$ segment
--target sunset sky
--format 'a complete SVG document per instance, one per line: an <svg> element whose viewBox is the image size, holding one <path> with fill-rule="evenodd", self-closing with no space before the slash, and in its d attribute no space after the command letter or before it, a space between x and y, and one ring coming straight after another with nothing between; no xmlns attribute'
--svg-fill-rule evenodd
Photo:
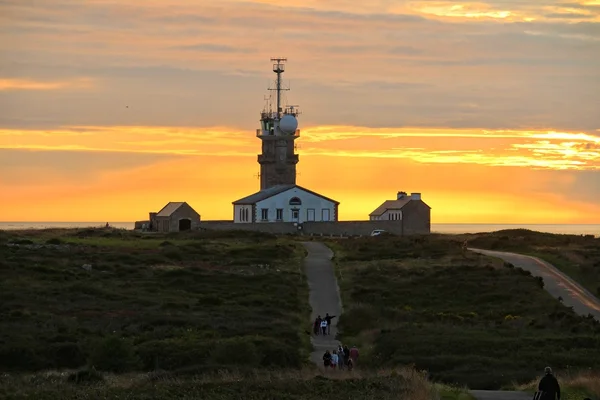
<svg viewBox="0 0 600 400"><path fill-rule="evenodd" d="M340 220L363 219L384 200L395 198L396 191L421 192L424 201L432 207L432 223L600 223L600 0L483 0L479 1L331 0L0 0L0 221L131 221L144 219L169 201L186 201L206 219L232 219L232 201L259 190L257 155L261 147L255 133L269 83L274 79L270 57L288 57L284 82L291 87L286 103L301 106L298 184L340 201Z"/></svg>

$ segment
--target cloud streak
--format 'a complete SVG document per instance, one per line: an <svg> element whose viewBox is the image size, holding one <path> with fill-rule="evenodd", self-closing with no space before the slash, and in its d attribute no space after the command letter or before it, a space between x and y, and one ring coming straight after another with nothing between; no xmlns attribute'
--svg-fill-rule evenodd
<svg viewBox="0 0 600 400"><path fill-rule="evenodd" d="M320 156L352 158L389 158L406 159L425 164L454 164L459 163L479 165L523 167L538 169L565 170L600 170L600 137L589 133L577 132L495 130L465 130L414 128L389 128L375 129L363 127L329 126L304 129L298 142L300 156ZM259 150L259 141L249 132L232 130L225 127L202 128L148 127L87 127L83 126L54 131L30 130L26 131L0 130L0 148L15 149L90 151L229 157L233 156L254 157Z"/></svg>
<svg viewBox="0 0 600 400"><path fill-rule="evenodd" d="M42 81L27 79L0 79L0 91L44 91L51 90L74 89L88 89L93 87L93 83L91 79L87 78L81 78L64 81Z"/></svg>

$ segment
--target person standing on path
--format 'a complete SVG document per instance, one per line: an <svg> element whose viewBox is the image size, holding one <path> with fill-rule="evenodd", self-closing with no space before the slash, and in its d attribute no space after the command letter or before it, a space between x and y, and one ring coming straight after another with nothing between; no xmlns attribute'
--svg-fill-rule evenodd
<svg viewBox="0 0 600 400"><path fill-rule="evenodd" d="M337 351L339 360L338 363L338 369L343 370L344 370L346 363L344 350L341 344L340 344Z"/></svg>
<svg viewBox="0 0 600 400"><path fill-rule="evenodd" d="M322 333L324 336L327 335L327 330L328 324L326 319L324 319L321 321L321 325Z"/></svg>
<svg viewBox="0 0 600 400"><path fill-rule="evenodd" d="M560 386L550 367L546 367L544 373L545 371L545 376L541 379L538 386L538 390L543 393L542 400L561 400Z"/></svg>
<svg viewBox="0 0 600 400"><path fill-rule="evenodd" d="M326 370L331 364L331 357L332 357L328 349L323 356L323 364Z"/></svg>
<svg viewBox="0 0 600 400"><path fill-rule="evenodd" d="M354 366L355 363L356 365L357 359L359 356L359 352L355 345L350 349L349 353L349 357L352 361Z"/></svg>
<svg viewBox="0 0 600 400"><path fill-rule="evenodd" d="M337 316L333 315L335 316L330 316L328 315L330 314L326 313L325 319L327 323L327 335L330 335L330 332L331 320Z"/></svg>
<svg viewBox="0 0 600 400"><path fill-rule="evenodd" d="M339 357L336 350L334 350L332 356L331 364L332 368L332 369L336 369L337 365L338 367Z"/></svg>
<svg viewBox="0 0 600 400"><path fill-rule="evenodd" d="M318 316L315 320L313 328L314 332L315 335L319 335L319 333L321 329L321 325L322 319L320 315L318 315Z"/></svg>

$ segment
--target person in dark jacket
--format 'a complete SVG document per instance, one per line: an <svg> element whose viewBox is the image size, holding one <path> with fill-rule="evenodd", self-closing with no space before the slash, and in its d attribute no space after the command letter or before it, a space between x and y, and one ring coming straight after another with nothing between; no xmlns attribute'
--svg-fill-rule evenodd
<svg viewBox="0 0 600 400"><path fill-rule="evenodd" d="M323 356L323 364L326 369L330 367L331 363L332 356L328 349Z"/></svg>
<svg viewBox="0 0 600 400"><path fill-rule="evenodd" d="M561 396L560 390L560 386L550 367L546 367L544 373L545 371L545 376L541 379L538 386L538 390L544 393L542 400L560 400Z"/></svg>
<svg viewBox="0 0 600 400"><path fill-rule="evenodd" d="M320 327L321 323L322 320L320 315L318 315L318 316L315 320L314 324L313 329L315 335L319 335L319 333L321 329Z"/></svg>
<svg viewBox="0 0 600 400"><path fill-rule="evenodd" d="M333 315L335 316L330 316L327 312L326 315L324 319L327 323L327 335L330 335L330 332L331 320L337 316Z"/></svg>

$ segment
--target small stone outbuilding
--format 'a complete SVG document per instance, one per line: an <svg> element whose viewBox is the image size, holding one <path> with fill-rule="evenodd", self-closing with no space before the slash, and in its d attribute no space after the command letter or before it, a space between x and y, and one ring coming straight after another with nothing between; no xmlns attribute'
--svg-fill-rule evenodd
<svg viewBox="0 0 600 400"><path fill-rule="evenodd" d="M192 207L185 202L170 202L157 213L151 212L149 219L149 230L157 232L175 232L199 229L200 223L200 214L195 211Z"/></svg>
<svg viewBox="0 0 600 400"><path fill-rule="evenodd" d="M421 200L421 193L412 193L408 196L406 192L401 191L397 193L397 200L387 200L374 210L369 216L369 221L397 221L402 224L403 230L413 233L422 234L427 234L431 232L431 207Z"/></svg>

